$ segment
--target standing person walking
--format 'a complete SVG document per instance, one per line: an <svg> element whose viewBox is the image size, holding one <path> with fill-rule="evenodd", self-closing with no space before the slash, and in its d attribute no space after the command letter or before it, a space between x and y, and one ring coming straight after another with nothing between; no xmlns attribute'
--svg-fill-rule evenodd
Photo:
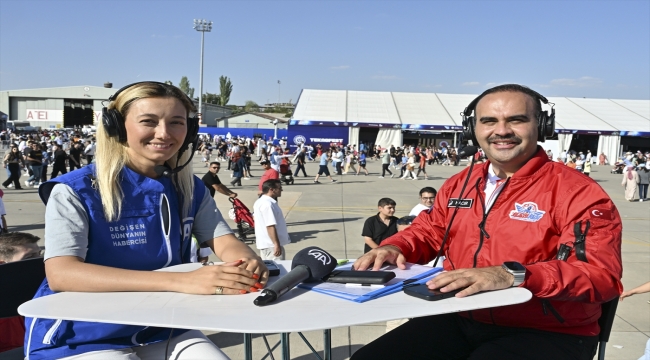
<svg viewBox="0 0 650 360"><path fill-rule="evenodd" d="M621 185L625 187L625 199L629 201L634 201L635 194L636 194L639 181L639 176L633 165L628 165L625 172L623 174L623 179Z"/></svg>
<svg viewBox="0 0 650 360"><path fill-rule="evenodd" d="M336 170L336 174L338 175L342 175L342 169L341 164L343 160L343 153L341 149L333 146L332 151L332 161L334 164Z"/></svg>
<svg viewBox="0 0 650 360"><path fill-rule="evenodd" d="M86 159L86 164L89 165L91 164L94 158L95 154L95 144L90 140L86 140L86 145L84 150L84 154Z"/></svg>
<svg viewBox="0 0 650 360"><path fill-rule="evenodd" d="M282 211L278 205L277 200L281 195L283 189L281 181L276 179L266 180L262 185L262 194L259 199L255 201L253 208L253 215L255 226L256 246L260 251L260 257L264 260L285 260L285 254L284 246L290 243L288 229Z"/></svg>
<svg viewBox="0 0 650 360"><path fill-rule="evenodd" d="M640 202L645 201L647 198L648 189L650 182L650 170L646 164L641 164L637 172L639 179L638 188L639 186L639 196Z"/></svg>
<svg viewBox="0 0 650 360"><path fill-rule="evenodd" d="M327 164L329 160L328 155L328 153L322 153L320 157L319 170L314 180L314 183L320 183L318 180L321 175L325 175L329 179L330 179L332 183L336 182L336 180L331 178L330 173Z"/></svg>
<svg viewBox="0 0 650 360"><path fill-rule="evenodd" d="M232 186L239 185L237 186L242 186L241 180L243 176L244 171L246 164L241 152L238 152L233 155L231 169L233 172L232 177L233 175L233 180L230 182Z"/></svg>
<svg viewBox="0 0 650 360"><path fill-rule="evenodd" d="M2 185L6 188L13 182L14 187L17 191L22 189L20 182L21 172L20 167L24 165L24 160L22 154L15 145L10 147L10 151L5 155L4 160L5 167L7 167L10 175L7 180L4 181Z"/></svg>
<svg viewBox="0 0 650 360"><path fill-rule="evenodd" d="M59 145L54 145L52 148L52 157L53 161L51 177L50 179L56 178L59 173L63 174L67 174L66 164L66 160L68 160L68 156L65 151L61 149Z"/></svg>
<svg viewBox="0 0 650 360"><path fill-rule="evenodd" d="M366 159L367 159L365 150L364 150L360 152L359 159L359 167L356 173L358 176L362 168L363 169L365 173L365 177L366 176L369 174L367 169L366 168Z"/></svg>
<svg viewBox="0 0 650 360"><path fill-rule="evenodd" d="M43 155L39 143L33 142L30 149L27 153L26 159L28 164L32 171L32 175L25 181L26 186L32 186L37 187L40 183L42 172L42 163Z"/></svg>
<svg viewBox="0 0 650 360"><path fill-rule="evenodd" d="M350 169L352 169L353 173L357 173L357 170L354 165L355 160L355 156L353 152L351 151L349 152L348 152L345 158L346 164L344 170L344 174L347 174Z"/></svg>
<svg viewBox="0 0 650 360"><path fill-rule="evenodd" d="M296 157L296 162L297 166L294 175L294 177L298 177L298 174L300 170L302 170L304 177L308 177L305 170L305 165L307 149L306 147L303 147L298 153Z"/></svg>
<svg viewBox="0 0 650 360"><path fill-rule="evenodd" d="M378 178L384 178L386 172L387 172L391 175L391 179L394 175L389 169L391 158L389 151L386 148L381 155L382 171L382 175Z"/></svg>
<svg viewBox="0 0 650 360"><path fill-rule="evenodd" d="M69 159L68 163L69 167L69 171L72 171L76 169L80 169L81 167L81 155L82 151L80 142L74 142L71 147L69 151Z"/></svg>
<svg viewBox="0 0 650 360"><path fill-rule="evenodd" d="M410 176L412 180L417 180L417 177L414 176L415 162L413 153L409 153L408 156L405 166L404 175L400 179L405 180L407 176Z"/></svg>
<svg viewBox="0 0 650 360"><path fill-rule="evenodd" d="M418 175L419 177L420 172L424 173L425 179L426 180L428 180L428 176L425 170L427 160L425 156L425 149L423 148L422 147L420 155L418 171L415 178L417 179ZM430 150L426 152L429 154Z"/></svg>

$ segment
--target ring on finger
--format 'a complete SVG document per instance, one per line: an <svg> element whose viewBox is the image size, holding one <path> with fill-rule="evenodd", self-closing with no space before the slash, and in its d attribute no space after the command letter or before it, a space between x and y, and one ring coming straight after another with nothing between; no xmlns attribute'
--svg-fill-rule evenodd
<svg viewBox="0 0 650 360"><path fill-rule="evenodd" d="M219 286L217 286L215 290L215 295L222 295L223 293L223 289L224 291L223 287Z"/></svg>

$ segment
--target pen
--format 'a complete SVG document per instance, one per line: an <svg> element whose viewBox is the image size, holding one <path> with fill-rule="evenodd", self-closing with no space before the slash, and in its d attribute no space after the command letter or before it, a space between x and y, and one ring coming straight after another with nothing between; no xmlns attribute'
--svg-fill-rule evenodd
<svg viewBox="0 0 650 360"><path fill-rule="evenodd" d="M348 259L344 259L342 260L338 260L337 264L338 266L343 265L348 263L349 261Z"/></svg>

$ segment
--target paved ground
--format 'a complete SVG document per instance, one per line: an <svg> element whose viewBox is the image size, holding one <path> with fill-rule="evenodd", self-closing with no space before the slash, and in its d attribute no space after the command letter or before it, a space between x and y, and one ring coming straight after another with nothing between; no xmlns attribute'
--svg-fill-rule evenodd
<svg viewBox="0 0 650 360"><path fill-rule="evenodd" d="M280 204L285 214L293 242L287 246L288 259L304 247L312 245L321 247L338 258L356 258L362 254L363 242L360 236L364 219L375 214L377 200L382 197L392 197L397 203L396 217L406 215L418 201L418 190L424 186L440 187L445 180L462 169L458 167L445 167L436 165L428 167L430 180L411 181L378 177L379 162L370 161L368 166L372 176L337 176L338 183L312 184L313 178L296 178L295 185L285 185ZM650 280L650 202L626 202L623 197L623 189L620 185L621 175L609 175L609 167L595 166L592 175L614 200L623 219L624 225L623 241L624 285L628 289ZM646 342L650 337L650 293L629 298L619 305L610 341L607 347L607 359L637 359L643 352ZM4 201L7 209L7 221L11 231L27 231L43 237L43 208L35 190L16 191L9 189L5 191ZM332 329L333 359L346 359L360 347L384 333L385 323ZM224 333L208 333L210 338L233 359L243 359L243 338L240 334ZM253 174L257 176L248 181L242 180L244 186L235 190L240 195L240 199L251 208L256 198L256 186L262 170L254 165ZM314 358L297 334L291 334L291 349L292 359L307 359ZM253 345L256 359L264 358L265 347L261 336L255 336ZM322 349L322 332L309 332L304 334L316 349ZM217 194L217 205L224 215L231 207L226 197ZM195 171L200 177L207 169L195 160ZM307 167L308 175L315 175L318 165L310 162ZM271 346L279 341L278 335L270 335ZM220 176L224 183L230 179L226 172ZM279 358L280 352L276 348L274 355ZM7 176L2 172L0 179L4 180ZM234 227L234 223L228 219L229 223Z"/></svg>

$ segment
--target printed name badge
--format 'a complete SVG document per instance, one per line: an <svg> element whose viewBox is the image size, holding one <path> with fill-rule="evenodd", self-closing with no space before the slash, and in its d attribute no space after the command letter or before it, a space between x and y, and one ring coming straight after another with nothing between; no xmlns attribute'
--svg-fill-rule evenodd
<svg viewBox="0 0 650 360"><path fill-rule="evenodd" d="M455 207L468 209L472 207L474 200L475 199L466 199L450 198L448 202L448 208L455 208Z"/></svg>

